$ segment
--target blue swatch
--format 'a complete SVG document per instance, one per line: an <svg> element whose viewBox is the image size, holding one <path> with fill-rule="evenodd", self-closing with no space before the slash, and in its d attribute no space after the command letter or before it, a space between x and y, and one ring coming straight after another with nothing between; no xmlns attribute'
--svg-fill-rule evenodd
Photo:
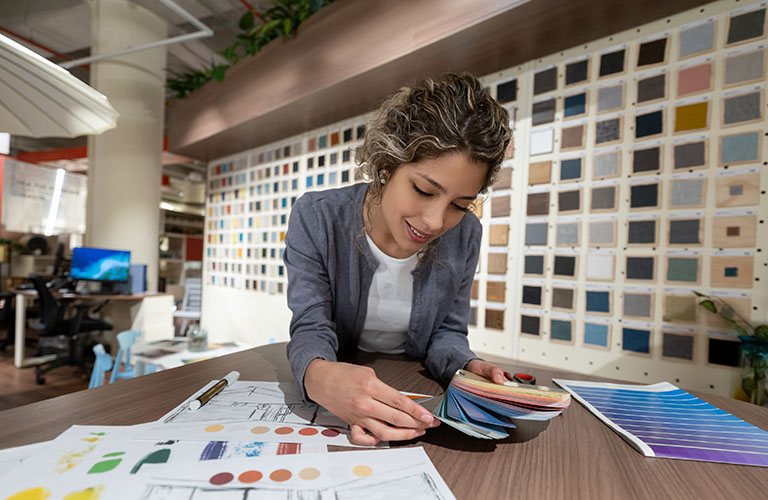
<svg viewBox="0 0 768 500"><path fill-rule="evenodd" d="M656 135L662 133L663 129L663 114L661 110L641 115L637 115L635 119L635 137L639 138Z"/></svg>
<svg viewBox="0 0 768 500"><path fill-rule="evenodd" d="M567 118L572 116L576 116L586 113L586 93L581 93L583 94L579 94L567 97L564 100L564 117Z"/></svg>
<svg viewBox="0 0 768 500"><path fill-rule="evenodd" d="M593 345L603 347L607 347L608 343L608 325L592 323L585 323L584 344Z"/></svg>
<svg viewBox="0 0 768 500"><path fill-rule="evenodd" d="M583 159L579 158L564 160L561 163L560 176L560 180L568 180L577 179L581 178L582 173L582 160Z"/></svg>
<svg viewBox="0 0 768 500"><path fill-rule="evenodd" d="M610 313L610 291L586 291L586 311L593 312Z"/></svg>
<svg viewBox="0 0 768 500"><path fill-rule="evenodd" d="M624 328L623 331L622 346L624 350L641 353L650 353L650 331L630 328Z"/></svg>

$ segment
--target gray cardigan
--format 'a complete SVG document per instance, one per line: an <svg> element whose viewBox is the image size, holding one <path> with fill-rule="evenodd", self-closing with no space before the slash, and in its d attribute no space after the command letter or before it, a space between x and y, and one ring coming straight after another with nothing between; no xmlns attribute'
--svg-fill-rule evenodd
<svg viewBox="0 0 768 500"><path fill-rule="evenodd" d="M366 318L369 289L378 263L371 253L363 231L362 210L368 184L357 184L347 187L304 194L293 206L285 239L284 260L288 276L287 299L292 316L287 354L295 381L305 397L303 382L307 366L315 357L336 362L337 351L355 349ZM469 348L467 336L470 296L481 241L482 227L475 214L467 213L458 224L440 237L431 258L419 263L413 273L413 299L406 345L406 354L424 360L424 365L433 377L447 382L457 370L476 357Z"/></svg>

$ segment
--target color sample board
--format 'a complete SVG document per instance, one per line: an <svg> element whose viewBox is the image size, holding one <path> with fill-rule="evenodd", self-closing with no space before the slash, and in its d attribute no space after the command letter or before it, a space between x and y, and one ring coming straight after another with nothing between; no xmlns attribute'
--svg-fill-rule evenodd
<svg viewBox="0 0 768 500"><path fill-rule="evenodd" d="M650 385L630 385L554 379L555 383L572 394L572 396L645 456L727 463L768 467L768 432L752 425L666 382Z"/></svg>

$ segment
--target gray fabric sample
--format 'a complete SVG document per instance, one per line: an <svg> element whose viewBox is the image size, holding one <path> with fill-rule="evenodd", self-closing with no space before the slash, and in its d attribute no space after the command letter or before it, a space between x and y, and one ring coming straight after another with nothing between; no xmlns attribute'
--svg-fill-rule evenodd
<svg viewBox="0 0 768 500"><path fill-rule="evenodd" d="M614 119L600 121L596 123L596 144L620 140L621 136L620 129L621 121L619 117Z"/></svg>
<svg viewBox="0 0 768 500"><path fill-rule="evenodd" d="M555 99L550 99L542 102L534 103L532 107L532 124L533 126L549 123L554 121L555 113Z"/></svg>
<svg viewBox="0 0 768 500"><path fill-rule="evenodd" d="M764 29L766 9L763 8L730 17L727 39L727 44L736 43L754 38L762 37L764 33Z"/></svg>
<svg viewBox="0 0 768 500"><path fill-rule="evenodd" d="M594 188L592 189L591 198L591 210L600 210L615 209L616 191L616 186L607 186L609 187Z"/></svg>
<svg viewBox="0 0 768 500"><path fill-rule="evenodd" d="M623 85L617 85L617 86L601 88L598 91L598 112L602 112L623 107Z"/></svg>
<svg viewBox="0 0 768 500"><path fill-rule="evenodd" d="M543 274L544 270L544 255L525 255L524 260L524 274L535 274L539 275Z"/></svg>
<svg viewBox="0 0 768 500"><path fill-rule="evenodd" d="M624 308L623 313L625 316L642 317L650 317L651 313L651 294L640 294L628 293L624 292Z"/></svg>
<svg viewBox="0 0 768 500"><path fill-rule="evenodd" d="M547 245L547 223L533 223L531 224L526 224L525 245Z"/></svg>
<svg viewBox="0 0 768 500"><path fill-rule="evenodd" d="M564 191L558 193L558 212L569 211L573 211L580 210L580 203L581 195L579 190L574 191Z"/></svg>
<svg viewBox="0 0 768 500"><path fill-rule="evenodd" d="M592 245L610 245L614 243L615 239L614 231L615 223L611 221L605 221L601 222L589 222L589 243Z"/></svg>
<svg viewBox="0 0 768 500"><path fill-rule="evenodd" d="M757 132L749 132L730 136L725 136L721 138L721 155L720 159L721 163L726 164L734 162L748 162L758 160L759 142L761 133Z"/></svg>
<svg viewBox="0 0 768 500"><path fill-rule="evenodd" d="M552 307L556 307L560 308L573 309L574 289L566 288L552 288Z"/></svg>
<svg viewBox="0 0 768 500"><path fill-rule="evenodd" d="M653 148L641 149L633 151L633 164L632 169L633 173L654 171L660 169L661 153L660 147L651 147Z"/></svg>
<svg viewBox="0 0 768 500"><path fill-rule="evenodd" d="M694 179L692 180L684 180L672 182L672 187L670 201L671 206L675 207L692 206L699 206L702 204L703 188L704 181L701 179Z"/></svg>
<svg viewBox="0 0 768 500"><path fill-rule="evenodd" d="M554 90L557 88L557 66L534 74L534 95L536 95Z"/></svg>
<svg viewBox="0 0 768 500"><path fill-rule="evenodd" d="M627 257L626 262L626 273L627 279L650 280L654 280L655 268L655 257Z"/></svg>
<svg viewBox="0 0 768 500"><path fill-rule="evenodd" d="M666 74L663 74L637 81L637 102L642 103L658 99L661 99L665 97L666 83Z"/></svg>
<svg viewBox="0 0 768 500"><path fill-rule="evenodd" d="M673 153L674 159L674 169L694 168L693 167L705 166L705 141L676 145L675 144Z"/></svg>
<svg viewBox="0 0 768 500"><path fill-rule="evenodd" d="M701 226L701 221L697 219L687 220L670 220L669 231L669 244L701 244L700 230Z"/></svg>
<svg viewBox="0 0 768 500"><path fill-rule="evenodd" d="M725 63L725 85L731 85L756 80L760 80L764 78L765 67L765 50L763 49L756 52L744 54L726 58Z"/></svg>
<svg viewBox="0 0 768 500"><path fill-rule="evenodd" d="M739 184L735 185L733 185L729 186L729 195L732 196L739 196L743 195L743 185Z"/></svg>
<svg viewBox="0 0 768 500"><path fill-rule="evenodd" d="M724 99L724 123L725 125L748 121L756 120L761 118L760 95L759 91Z"/></svg>
<svg viewBox="0 0 768 500"><path fill-rule="evenodd" d="M694 337L690 335L682 335L663 332L662 356L690 360L694 359L693 358Z"/></svg>
<svg viewBox="0 0 768 500"><path fill-rule="evenodd" d="M615 176L619 174L619 164L620 152L613 152L611 153L596 155L594 158L593 173L594 177L602 177Z"/></svg>
<svg viewBox="0 0 768 500"><path fill-rule="evenodd" d="M556 241L558 245L577 245L579 242L579 223L561 223L556 225Z"/></svg>
<svg viewBox="0 0 768 500"><path fill-rule="evenodd" d="M628 244L652 244L656 243L656 220L652 220L648 221L628 221Z"/></svg>
<svg viewBox="0 0 768 500"><path fill-rule="evenodd" d="M710 22L681 32L680 37L680 58L687 57L698 53L707 51L713 48L714 42L714 23Z"/></svg>

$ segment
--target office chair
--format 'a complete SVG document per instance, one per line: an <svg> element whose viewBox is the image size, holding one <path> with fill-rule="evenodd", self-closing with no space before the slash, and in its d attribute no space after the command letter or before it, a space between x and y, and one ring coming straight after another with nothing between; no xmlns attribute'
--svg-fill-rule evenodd
<svg viewBox="0 0 768 500"><path fill-rule="evenodd" d="M54 368L67 364L79 366L84 373L88 373L85 363L84 349L89 337L88 333L112 329L112 325L101 320L89 317L89 313L102 308L106 301L83 304L76 304L68 301L56 300L41 277L37 275L30 275L30 280L38 294L38 316L32 324L32 329L38 333L39 341L37 356L56 355L53 359L37 366L35 372L37 384L43 384L46 380L41 376Z"/></svg>
<svg viewBox="0 0 768 500"><path fill-rule="evenodd" d="M13 306L14 300L14 293L0 293L0 329L5 328L7 333L6 337L0 344L0 351L4 351L8 345L13 345L15 341L15 310Z"/></svg>

